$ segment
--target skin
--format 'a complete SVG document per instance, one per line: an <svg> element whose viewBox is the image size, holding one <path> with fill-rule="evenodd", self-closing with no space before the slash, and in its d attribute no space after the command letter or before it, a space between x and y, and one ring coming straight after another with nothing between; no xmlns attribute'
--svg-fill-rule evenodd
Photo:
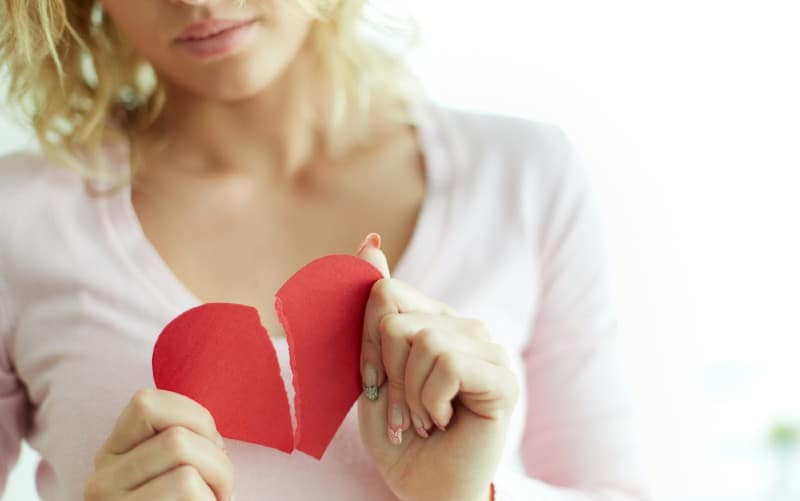
<svg viewBox="0 0 800 501"><path fill-rule="evenodd" d="M337 129L335 138L324 134L317 116L325 110L326 86L305 44L313 22L292 0L250 0L241 8L236 1L103 0L103 6L121 32L155 68L168 93L165 110L153 127L133 138L132 147L140 161L132 190L132 203L147 237L179 280L200 300L237 302L256 306L269 333L275 337L284 335L271 306L276 289L300 267L320 255L351 252L371 230L381 232L364 240L356 254L381 269L385 278L375 284L366 309L361 363L365 384L380 387L376 401L362 396L358 403L361 437L388 485L402 500L489 500L489 486L498 462L518 390L506 356L480 321L461 318L450 308L389 276L410 241L425 193L424 161L414 128L374 117L366 144L357 143L346 126ZM216 445L218 434L208 411L185 397L150 388L134 395L97 457L95 474L86 482L85 499L228 499L234 489L234 471L222 448ZM258 17L256 37L244 47L213 60L195 60L172 42L193 21L206 18L246 19Z"/></svg>
<svg viewBox="0 0 800 501"><path fill-rule="evenodd" d="M424 295L409 285L391 277L386 257L377 246L367 244L357 254L380 269L385 277L373 286L366 308L362 341L362 375L365 379L368 366L376 367L380 389L377 400L371 401L363 394L358 401L359 420L361 436L388 485L398 498L418 501L439 500L486 500L491 498L490 484L501 457L510 415L518 398L519 389L507 356L501 346L492 342L486 326L478 320L461 318L448 306ZM387 421L391 438L394 418L391 408L396 405L402 418L400 429L407 430L412 424L409 413L421 424L415 433L404 433L400 444L387 439Z"/></svg>

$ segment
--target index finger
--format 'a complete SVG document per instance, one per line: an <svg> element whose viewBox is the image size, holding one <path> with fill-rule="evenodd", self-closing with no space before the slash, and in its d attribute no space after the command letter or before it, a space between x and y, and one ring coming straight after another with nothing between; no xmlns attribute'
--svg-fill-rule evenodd
<svg viewBox="0 0 800 501"><path fill-rule="evenodd" d="M370 233L365 239L358 251L356 253L357 256L371 264L382 273L384 278L390 278L390 272L386 256L381 249L381 238L379 234L374 233Z"/></svg>
<svg viewBox="0 0 800 501"><path fill-rule="evenodd" d="M136 393L119 417L111 434L101 449L101 453L124 454L163 430L173 426L183 426L207 438L221 447L223 446L222 436L218 433L213 417L207 409L189 397L170 391L145 388Z"/></svg>
<svg viewBox="0 0 800 501"><path fill-rule="evenodd" d="M455 315L454 310L448 306L425 296L407 284L396 279L380 279L373 285L366 305L362 333L361 364L363 384L366 393L370 400L377 398L377 388L383 385L386 379L386 374L383 359L380 325L384 317L391 314L411 312L447 315Z"/></svg>

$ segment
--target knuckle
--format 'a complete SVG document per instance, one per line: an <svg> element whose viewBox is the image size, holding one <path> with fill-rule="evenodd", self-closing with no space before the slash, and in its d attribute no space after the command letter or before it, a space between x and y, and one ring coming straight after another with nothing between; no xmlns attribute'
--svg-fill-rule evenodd
<svg viewBox="0 0 800 501"><path fill-rule="evenodd" d="M163 436L163 446L168 453L174 457L181 458L186 458L188 454L191 432L184 428L179 426L171 427L162 432Z"/></svg>
<svg viewBox="0 0 800 501"><path fill-rule="evenodd" d="M156 397L155 390L148 388L142 388L135 393L131 400L130 405L132 411L137 417L149 416L152 412L154 408L154 401Z"/></svg>
<svg viewBox="0 0 800 501"><path fill-rule="evenodd" d="M388 313L381 318L378 325L378 330L382 340L389 339L395 336L398 331L399 323L401 320L400 315L396 313Z"/></svg>
<svg viewBox="0 0 800 501"><path fill-rule="evenodd" d="M442 354L439 358L437 365L443 376L449 379L454 378L458 378L460 374L460 363L458 358L453 352L447 352Z"/></svg>
<svg viewBox="0 0 800 501"><path fill-rule="evenodd" d="M402 378L396 378L392 379L390 378L388 382L388 390L398 395L405 395L405 386L404 382Z"/></svg>
<svg viewBox="0 0 800 501"><path fill-rule="evenodd" d="M380 279L373 284L371 291L371 295L377 299L381 301L388 301L391 296L394 286L391 278L384 278Z"/></svg>
<svg viewBox="0 0 800 501"><path fill-rule="evenodd" d="M196 498L202 491L203 481L198 471L193 466L187 465L182 465L175 469L174 481L176 490L183 499L191 500Z"/></svg>
<svg viewBox="0 0 800 501"><path fill-rule="evenodd" d="M467 331L472 335L480 339L487 340L490 338L490 332L488 327L484 321L478 319L470 318L471 319L466 319Z"/></svg>
<svg viewBox="0 0 800 501"><path fill-rule="evenodd" d="M428 328L424 328L419 331L415 337L415 344L419 342L419 347L424 353L433 354L439 353L441 351L442 343L442 336L440 332L434 329Z"/></svg>

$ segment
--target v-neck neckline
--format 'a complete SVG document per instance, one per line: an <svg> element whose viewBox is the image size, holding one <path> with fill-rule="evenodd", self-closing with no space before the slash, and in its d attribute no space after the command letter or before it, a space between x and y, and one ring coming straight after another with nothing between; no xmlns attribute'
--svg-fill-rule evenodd
<svg viewBox="0 0 800 501"><path fill-rule="evenodd" d="M430 263L432 254L436 252L443 232L446 201L443 191L448 163L445 157L447 153L429 103L416 101L409 105L421 150L426 181L426 192L409 242L392 272L392 277L420 286L430 274L426 264ZM175 274L146 235L133 205L131 197L131 186L129 184L113 196L105 198L101 204L107 233L130 271L144 282L144 286L174 315L204 303ZM130 155L124 155L124 173L130 173Z"/></svg>

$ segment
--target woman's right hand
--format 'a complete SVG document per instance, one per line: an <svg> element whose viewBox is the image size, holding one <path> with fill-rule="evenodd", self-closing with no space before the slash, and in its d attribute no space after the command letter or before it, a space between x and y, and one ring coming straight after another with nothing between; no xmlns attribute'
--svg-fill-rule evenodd
<svg viewBox="0 0 800 501"><path fill-rule="evenodd" d="M211 415L204 407L187 397L173 392L153 389L142 389L136 393L119 417L112 433L95 456L96 472L85 482L84 495L85 501L98 501L123 500L127 501L176 500L229 501L233 493L233 466L224 450L224 444Z"/></svg>

